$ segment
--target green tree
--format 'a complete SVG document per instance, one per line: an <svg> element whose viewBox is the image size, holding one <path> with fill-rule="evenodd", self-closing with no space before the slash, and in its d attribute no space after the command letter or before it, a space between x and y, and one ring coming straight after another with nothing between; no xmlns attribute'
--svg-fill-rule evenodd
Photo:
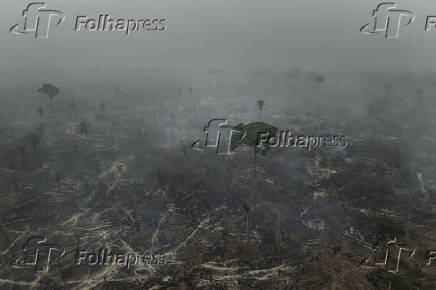
<svg viewBox="0 0 436 290"><path fill-rule="evenodd" d="M255 180L257 177L257 168L256 170L257 162L257 153L261 152L265 154L268 147L265 145L264 147L260 146L260 138L262 134L266 134L269 136L276 136L278 129L275 127L267 124L263 122L252 122L254 123L243 124L239 124L233 128L235 132L232 137L231 144L231 150L235 149L241 145L245 145L253 147L254 157L254 174Z"/></svg>

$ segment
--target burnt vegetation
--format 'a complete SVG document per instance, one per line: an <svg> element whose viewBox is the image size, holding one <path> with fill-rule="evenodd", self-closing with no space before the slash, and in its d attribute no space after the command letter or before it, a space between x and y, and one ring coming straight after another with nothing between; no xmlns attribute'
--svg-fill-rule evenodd
<svg viewBox="0 0 436 290"><path fill-rule="evenodd" d="M357 230L365 242L372 243L384 236L390 236L421 251L435 245L435 193L434 168L436 134L427 125L433 120L435 104L429 95L434 86L418 74L410 79L416 89L408 91L409 84L396 81L402 75L364 75L355 79L296 69L288 72L257 71L241 75L239 84L220 79L225 72L202 77L215 86L199 85L193 80L180 81L179 77L151 79L140 85L136 83L120 85L104 82L93 88L48 84L30 90L34 96L17 100L22 103L12 112L2 112L0 127L0 247L1 257L0 286L12 287L126 289L284 289L390 289L428 289L432 286L427 272L417 267L425 258L421 252L403 264L404 271L392 276L382 269L363 268L360 264L368 255L368 249L343 234L351 229ZM68 250L63 263L39 278L32 269L23 270L7 266L20 254L22 242L28 235L52 237ZM265 130L275 135L278 129L289 129L308 136L344 135L348 143L344 148L319 148L308 151L304 148L264 148L260 151L253 145L254 131ZM153 267L138 267L74 265L76 246L88 249L109 248L119 252L154 253L164 256L168 263ZM227 156L209 150L192 150L191 142L204 137L203 128L210 119L224 116L241 130L248 130L248 138L233 148L233 153ZM345 101L351 93L365 97L353 106L338 108L335 104ZM343 78L341 87L335 79ZM275 92L268 96L260 92Z"/></svg>

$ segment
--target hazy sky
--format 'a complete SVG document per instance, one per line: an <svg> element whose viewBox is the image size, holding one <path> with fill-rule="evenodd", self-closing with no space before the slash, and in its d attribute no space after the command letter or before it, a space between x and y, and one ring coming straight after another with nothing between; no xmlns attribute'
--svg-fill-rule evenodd
<svg viewBox="0 0 436 290"><path fill-rule="evenodd" d="M416 16L416 21L402 30L398 40L389 40L380 35L370 36L361 34L358 28L369 22L372 11L380 1L368 0L176 0L131 0L127 1L117 0L51 0L46 2L49 8L63 11L66 15L65 22L52 29L49 39L34 40L30 35L14 35L9 32L9 28L22 20L21 13L30 1L1 0L0 41L2 47L0 54L1 71L56 73L60 71L79 72L86 70L139 70L154 67L173 67L187 69L247 69L254 68L277 69L292 68L297 65L310 69L325 70L436 70L436 31L424 32L426 15L436 15L436 4L434 0L397 1L398 8L412 10ZM127 36L121 32L73 32L75 17L81 15L97 18L99 14L109 14L115 18L166 18L167 30L163 32L137 32Z"/></svg>

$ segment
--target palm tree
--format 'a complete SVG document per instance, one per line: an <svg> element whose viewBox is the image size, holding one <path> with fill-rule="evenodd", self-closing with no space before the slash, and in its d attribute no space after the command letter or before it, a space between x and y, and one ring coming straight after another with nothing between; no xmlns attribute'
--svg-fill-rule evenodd
<svg viewBox="0 0 436 290"><path fill-rule="evenodd" d="M261 112L265 104L264 100L258 100L257 103L258 108Z"/></svg>
<svg viewBox="0 0 436 290"><path fill-rule="evenodd" d="M48 83L44 83L42 87L38 89L38 93L39 92L43 94L48 96L50 100L51 101L55 96L59 94L60 90L59 88L54 85Z"/></svg>
<svg viewBox="0 0 436 290"><path fill-rule="evenodd" d="M44 83L42 87L37 90L40 93L49 97L50 102L50 116L52 112L51 111L52 110L51 106L51 102L53 98L59 94L60 90L58 87L49 83Z"/></svg>

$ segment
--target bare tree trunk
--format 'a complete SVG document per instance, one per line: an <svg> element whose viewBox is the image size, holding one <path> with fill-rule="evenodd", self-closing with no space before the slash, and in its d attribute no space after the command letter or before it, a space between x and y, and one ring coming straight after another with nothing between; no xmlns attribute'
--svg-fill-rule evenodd
<svg viewBox="0 0 436 290"><path fill-rule="evenodd" d="M227 190L230 190L232 181L231 182L229 171L229 157L227 153L225 156L226 175L226 178Z"/></svg>
<svg viewBox="0 0 436 290"><path fill-rule="evenodd" d="M254 177L256 183L257 175L257 158L256 147L254 147Z"/></svg>
<svg viewBox="0 0 436 290"><path fill-rule="evenodd" d="M246 228L247 242L249 242L249 216L247 212L246 214Z"/></svg>
<svg viewBox="0 0 436 290"><path fill-rule="evenodd" d="M280 208L277 208L277 212L276 229L276 246L280 254L281 239L280 226Z"/></svg>
<svg viewBox="0 0 436 290"><path fill-rule="evenodd" d="M156 116L154 111L153 110L152 117L152 134L154 134L156 130Z"/></svg>
<svg viewBox="0 0 436 290"><path fill-rule="evenodd" d="M257 158L256 147L254 147L254 189L252 195L252 200L253 204L256 205L257 195ZM254 226L256 227L256 214L255 207L254 205L253 212L253 214L252 214L254 222Z"/></svg>

